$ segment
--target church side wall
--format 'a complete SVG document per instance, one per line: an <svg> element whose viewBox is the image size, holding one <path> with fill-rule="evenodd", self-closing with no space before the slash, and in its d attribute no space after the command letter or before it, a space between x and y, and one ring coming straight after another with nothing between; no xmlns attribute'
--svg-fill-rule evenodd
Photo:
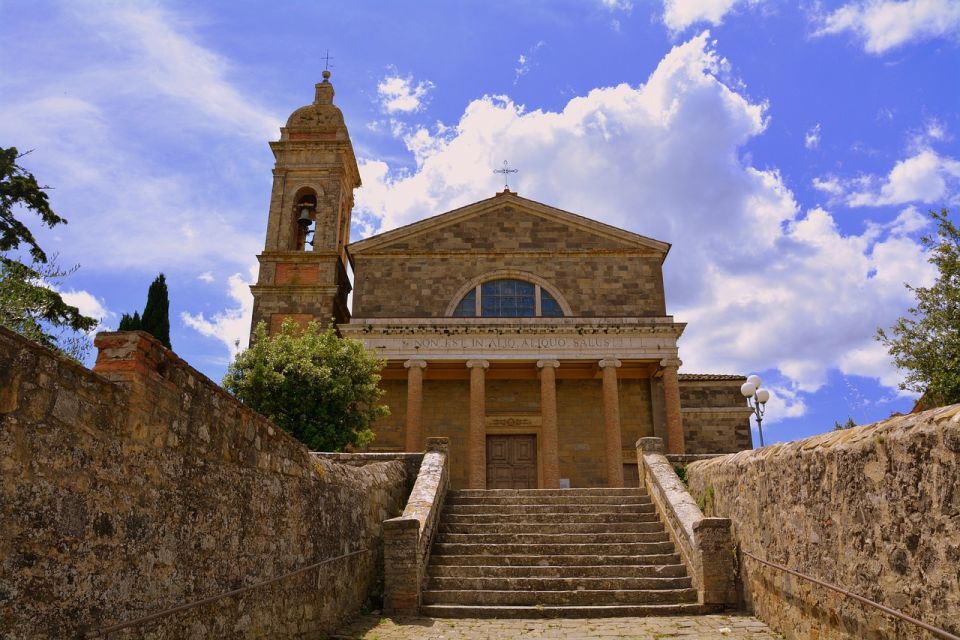
<svg viewBox="0 0 960 640"><path fill-rule="evenodd" d="M680 379L680 392L685 441L685 453L692 454L733 453L752 448L750 418L751 414L739 389L745 378L732 380L702 380Z"/></svg>
<svg viewBox="0 0 960 640"><path fill-rule="evenodd" d="M730 518L738 549L830 583L944 629L960 635L960 526L960 483L960 404L868 425L690 464L687 469L690 492L704 502L706 514ZM764 621L790 638L881 638L916 639L932 637L927 632L812 583L761 564L742 553L738 556L744 602Z"/></svg>
<svg viewBox="0 0 960 640"><path fill-rule="evenodd" d="M546 259L542 256L495 256L464 253L427 256L384 255L376 256L361 254L353 258L356 280L353 295L353 317L361 318L443 317L452 299L465 284L488 273L505 269L529 272L552 284L570 304L573 316L604 317L662 316L666 315L660 263L656 258L615 255L555 255Z"/></svg>
<svg viewBox="0 0 960 640"><path fill-rule="evenodd" d="M172 615L142 628L113 634L110 638L323 637L365 600L376 572L382 521L401 512L409 482L403 461L385 461L359 467L313 458L304 446L238 402L145 333L116 333L97 336L101 354L96 373L0 328L0 560L0 636L11 639L64 638L249 585L359 549L366 551L241 595Z"/></svg>

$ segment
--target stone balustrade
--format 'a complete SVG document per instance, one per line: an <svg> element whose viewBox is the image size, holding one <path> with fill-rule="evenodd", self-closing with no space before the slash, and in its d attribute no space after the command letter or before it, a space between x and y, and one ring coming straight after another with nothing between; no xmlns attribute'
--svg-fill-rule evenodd
<svg viewBox="0 0 960 640"><path fill-rule="evenodd" d="M663 453L663 443L661 438L640 438L636 444L641 486L645 487L689 571L700 602L707 605L732 606L737 604L733 559L733 545L730 533L730 520L726 518L705 517Z"/></svg>
<svg viewBox="0 0 960 640"><path fill-rule="evenodd" d="M447 438L428 438L421 466L402 516L384 521L384 608L386 613L397 615L415 615L419 612L421 594L431 547L439 522L439 516L449 484L448 457L449 443Z"/></svg>

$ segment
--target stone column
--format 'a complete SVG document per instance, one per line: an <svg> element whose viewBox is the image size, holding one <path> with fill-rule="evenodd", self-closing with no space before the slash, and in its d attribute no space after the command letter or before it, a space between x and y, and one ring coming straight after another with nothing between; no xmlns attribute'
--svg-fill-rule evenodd
<svg viewBox="0 0 960 640"><path fill-rule="evenodd" d="M539 360L536 365L540 369L541 403L541 448L543 459L543 489L559 489L560 474L559 469L559 456L556 393L556 370L559 366L559 360Z"/></svg>
<svg viewBox="0 0 960 640"><path fill-rule="evenodd" d="M624 483L623 474L622 446L618 386L616 369L622 365L620 360L611 358L599 361L599 365L602 370L603 386L603 406L605 433L607 467L608 487L622 487Z"/></svg>
<svg viewBox="0 0 960 640"><path fill-rule="evenodd" d="M678 375L678 369L682 363L679 359L671 358L660 361L663 380L667 438L667 453L672 454L685 454L684 434L681 410Z"/></svg>
<svg viewBox="0 0 960 640"><path fill-rule="evenodd" d="M489 366L489 361L475 359L466 361L466 365L470 370L470 404L468 446L469 467L468 476L468 486L472 489L486 489L486 479L485 388L485 371Z"/></svg>
<svg viewBox="0 0 960 640"><path fill-rule="evenodd" d="M423 360L411 359L404 362L404 367L408 369L405 444L405 451L410 452L419 452L423 450L422 416L422 398L423 370L428 364Z"/></svg>

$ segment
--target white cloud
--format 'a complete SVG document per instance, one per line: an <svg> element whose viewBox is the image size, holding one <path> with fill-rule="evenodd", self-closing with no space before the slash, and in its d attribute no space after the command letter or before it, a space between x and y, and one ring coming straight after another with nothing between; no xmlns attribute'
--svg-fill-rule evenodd
<svg viewBox="0 0 960 640"><path fill-rule="evenodd" d="M633 3L632 0L600 0L604 7L612 11L631 11L633 7Z"/></svg>
<svg viewBox="0 0 960 640"><path fill-rule="evenodd" d="M192 314L188 312L181 312L181 319L184 324L205 336L220 340L228 349L231 359L241 350L247 347L252 318L253 300L249 287L256 279L258 269L254 264L249 271L249 281L245 279L241 273L236 273L228 278L228 295L239 305L216 313L208 320L203 313Z"/></svg>
<svg viewBox="0 0 960 640"><path fill-rule="evenodd" d="M868 53L879 54L913 41L942 37L956 38L960 33L960 4L954 0L868 0L848 3L822 18L822 25L815 35L836 34L851 31L862 40L864 49Z"/></svg>
<svg viewBox="0 0 960 640"><path fill-rule="evenodd" d="M810 150L817 149L819 146L821 138L821 127L820 123L818 123L805 134L804 144L806 148Z"/></svg>
<svg viewBox="0 0 960 640"><path fill-rule="evenodd" d="M672 32L680 32L694 24L704 22L714 25L720 25L727 14L737 5L746 2L756 4L763 0L663 0L663 21Z"/></svg>
<svg viewBox="0 0 960 640"><path fill-rule="evenodd" d="M515 76L513 84L516 85L519 81L521 77L529 73L531 66L533 63L535 54L546 44L544 40L540 40L536 44L532 46L523 54L519 56L515 70Z"/></svg>
<svg viewBox="0 0 960 640"><path fill-rule="evenodd" d="M150 94L181 102L202 115L206 121L218 127L230 127L256 141L277 136L280 122L275 116L242 93L229 81L230 66L223 57L198 43L190 34L190 26L181 16L156 6L135 4L112 6L110 11L95 11L77 10L77 16L85 21L113 46L126 51L126 67L120 71L131 84L125 88L129 91L144 91ZM110 69L110 75L116 74L118 69Z"/></svg>
<svg viewBox="0 0 960 640"><path fill-rule="evenodd" d="M93 294L85 290L68 290L60 292L63 300L68 304L72 306L77 307L82 315L96 319L98 323L94 331L108 330L104 323L109 318L116 315L108 310L104 301Z"/></svg>
<svg viewBox="0 0 960 640"><path fill-rule="evenodd" d="M211 271L207 271L198 275L197 278L199 280L206 283L213 283L215 279Z"/></svg>
<svg viewBox="0 0 960 640"><path fill-rule="evenodd" d="M871 357L876 327L890 325L910 303L903 282L921 285L930 280L930 269L920 244L909 236L916 224L907 214L896 225L870 226L862 235L843 235L828 211L819 208L802 212L776 170L754 168L743 160L742 147L766 128L765 105L752 103L720 80L723 64L704 33L670 51L643 85L600 88L570 100L561 111L527 110L504 96L486 96L469 103L458 123L438 135L422 129L407 145L418 161L417 171L393 173L386 161L368 159L360 162L364 187L357 195L357 217L370 229L386 230L493 195L501 184L491 172L506 156L520 171L510 183L522 195L674 244L664 269L670 311L678 320L689 323L680 345L685 371L739 372L778 369L797 393L810 393L822 385L829 369L878 378L889 386L897 377ZM803 401L786 399L782 411L803 412Z"/></svg>
<svg viewBox="0 0 960 640"><path fill-rule="evenodd" d="M425 99L429 91L435 87L429 79L415 84L411 76L403 77L396 75L385 76L378 84L377 89L382 108L389 113L411 113L419 111L423 108Z"/></svg>
<svg viewBox="0 0 960 640"><path fill-rule="evenodd" d="M867 188L851 189L846 202L851 206L871 206L894 205L918 202L933 204L946 204L954 201L960 179L960 162L952 158L940 155L932 149L924 149L915 155L897 162L883 181L873 177L859 181L860 185L867 185Z"/></svg>
<svg viewBox="0 0 960 640"><path fill-rule="evenodd" d="M265 137L276 137L281 121L231 83L229 64L199 43L181 17L158 7L114 5L95 11L74 9L68 4L62 12L51 11L50 28L56 42L65 42L46 65L30 68L31 55L24 54L26 62L6 74L7 81L28 87L22 91L5 91L0 99L0 137L19 147L37 149L26 159L32 171L57 188L50 193L53 206L71 222L51 233L40 229L45 247L60 241L64 257L93 269L205 267L243 262L261 246L261 237L244 226L243 215L262 220L263 211L242 211L235 199L224 199L223 193L238 194L251 186L246 172L260 160L246 150L253 139L259 147ZM182 167L154 160L171 149L163 144L177 136L189 141L176 152L192 149L203 161L191 166L192 158L183 157ZM217 190L210 190L210 176L197 172L196 166L213 169L220 183ZM268 176L269 168L257 166L257 172Z"/></svg>

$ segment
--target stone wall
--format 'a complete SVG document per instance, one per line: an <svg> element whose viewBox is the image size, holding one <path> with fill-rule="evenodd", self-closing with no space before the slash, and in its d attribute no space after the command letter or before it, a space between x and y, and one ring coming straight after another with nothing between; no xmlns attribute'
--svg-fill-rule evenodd
<svg viewBox="0 0 960 640"><path fill-rule="evenodd" d="M739 388L746 380L744 376L700 374L680 374L679 381L686 452L692 454L732 453L752 448L750 418L752 414Z"/></svg>
<svg viewBox="0 0 960 640"><path fill-rule="evenodd" d="M0 330L0 545L0 638L63 638L246 586L358 550L365 551L237 596L177 614L150 625L110 637L193 638L319 638L360 607L376 575L383 520L399 514L407 494L409 462L388 459L360 466L312 456L302 445L247 408L144 333L99 334L97 374L6 331Z"/></svg>
<svg viewBox="0 0 960 640"><path fill-rule="evenodd" d="M708 514L731 518L738 549L841 587L956 634L960 634L960 484L960 404L869 425L690 464L687 469L691 492L703 502ZM743 600L760 618L790 638L928 638L926 632L812 583L768 567L740 553L739 558Z"/></svg>

